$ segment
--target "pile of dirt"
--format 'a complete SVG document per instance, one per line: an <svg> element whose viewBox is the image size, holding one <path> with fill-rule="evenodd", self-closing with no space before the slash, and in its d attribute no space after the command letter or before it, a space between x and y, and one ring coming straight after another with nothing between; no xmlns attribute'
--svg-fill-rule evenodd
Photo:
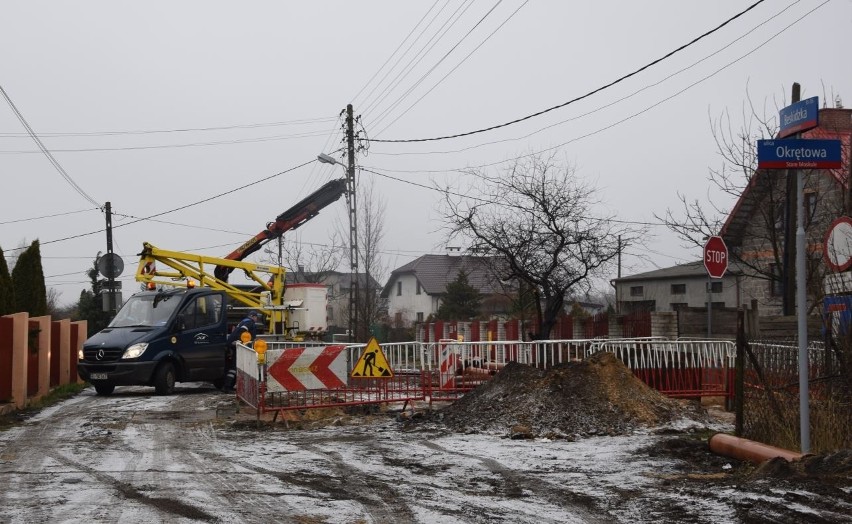
<svg viewBox="0 0 852 524"><path fill-rule="evenodd" d="M777 458L765 461L756 468L749 478L756 480L770 478L778 479L801 478L842 479L852 482L852 450L845 449L818 455L808 455L797 461L789 462L781 458Z"/></svg>
<svg viewBox="0 0 852 524"><path fill-rule="evenodd" d="M565 363L544 371L517 363L510 363L491 380L470 392L441 412L444 424L457 431L479 431L507 433L514 438L546 437L571 439L599 435L618 435L631 433L639 428L659 426L686 418L704 424L709 422L704 411L696 404L670 399L650 388L632 374L626 366L611 353L601 352L579 362Z"/></svg>

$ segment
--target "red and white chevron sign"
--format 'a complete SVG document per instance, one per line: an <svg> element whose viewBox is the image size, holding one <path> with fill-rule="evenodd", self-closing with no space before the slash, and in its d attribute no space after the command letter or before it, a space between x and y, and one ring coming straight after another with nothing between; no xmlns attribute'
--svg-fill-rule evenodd
<svg viewBox="0 0 852 524"><path fill-rule="evenodd" d="M302 391L308 389L331 389L345 387L347 379L346 360L343 345L320 347L290 348L279 350L270 350L266 352L267 366L267 392Z"/></svg>

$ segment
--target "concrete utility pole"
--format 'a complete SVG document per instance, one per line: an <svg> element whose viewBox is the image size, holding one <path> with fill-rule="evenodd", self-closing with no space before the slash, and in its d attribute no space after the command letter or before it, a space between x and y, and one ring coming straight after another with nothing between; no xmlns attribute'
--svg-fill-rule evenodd
<svg viewBox="0 0 852 524"><path fill-rule="evenodd" d="M111 202L105 202L107 252L107 256L108 302L109 312L113 316L116 312L115 282L114 278L116 273L114 263L112 229Z"/></svg>
<svg viewBox="0 0 852 524"><path fill-rule="evenodd" d="M796 297L796 278L795 273L796 249L794 240L796 236L797 201L796 197L797 175L797 170L786 170L786 197L784 235L783 270L781 275L782 281L782 297L783 313L786 317L795 315ZM792 85L791 103L800 102L800 86L797 82ZM797 133L792 138L799 138L801 134Z"/></svg>
<svg viewBox="0 0 852 524"><path fill-rule="evenodd" d="M355 156L353 105L348 103L346 110L346 126L348 163L347 170L347 198L350 232L350 280L349 303L349 325L350 341L356 341L356 331L358 324L359 286L358 281L358 245L356 203Z"/></svg>

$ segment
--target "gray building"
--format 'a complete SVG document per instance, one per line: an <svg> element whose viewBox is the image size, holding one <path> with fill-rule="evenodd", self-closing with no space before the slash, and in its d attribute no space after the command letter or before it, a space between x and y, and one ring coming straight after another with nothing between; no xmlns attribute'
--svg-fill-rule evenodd
<svg viewBox="0 0 852 524"><path fill-rule="evenodd" d="M611 281L615 288L617 309L618 313L629 313L637 311L676 311L680 308L694 307L705 308L709 299L712 308L731 307L739 307L742 299L742 273L738 267L730 266L722 279L709 279L703 260L620 278Z"/></svg>

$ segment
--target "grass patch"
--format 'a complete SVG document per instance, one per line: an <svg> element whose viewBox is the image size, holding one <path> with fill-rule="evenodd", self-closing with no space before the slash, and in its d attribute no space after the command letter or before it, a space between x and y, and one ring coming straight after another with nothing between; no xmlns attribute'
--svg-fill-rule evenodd
<svg viewBox="0 0 852 524"><path fill-rule="evenodd" d="M53 389L46 395L38 399L32 400L26 408L4 415L0 416L0 431L5 431L20 424L40 411L40 410L53 405L76 395L88 386L88 384L82 383L76 383L63 385Z"/></svg>

